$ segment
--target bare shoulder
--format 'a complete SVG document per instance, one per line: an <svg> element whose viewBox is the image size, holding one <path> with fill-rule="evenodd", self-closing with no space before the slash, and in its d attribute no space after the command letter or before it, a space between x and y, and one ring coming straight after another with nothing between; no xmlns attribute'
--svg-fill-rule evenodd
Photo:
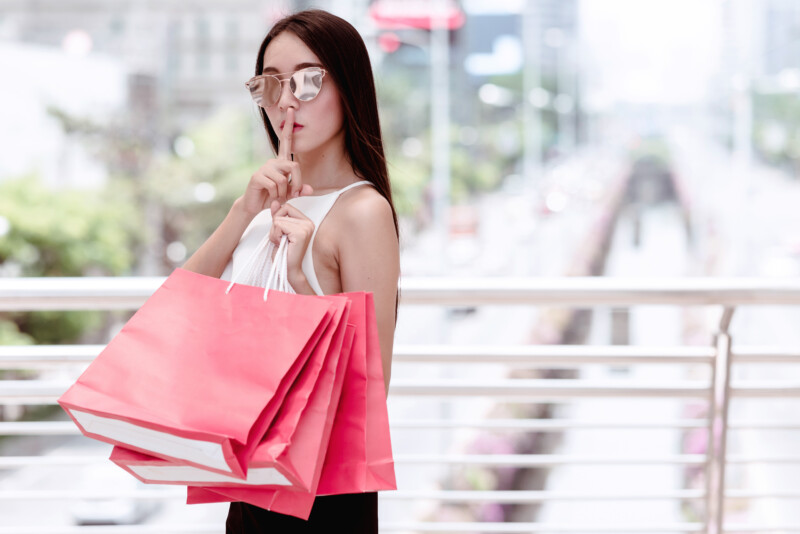
<svg viewBox="0 0 800 534"><path fill-rule="evenodd" d="M337 217L342 225L350 231L361 233L384 232L389 229L394 234L394 222L390 204L373 186L365 185L350 190L342 194L337 203Z"/></svg>

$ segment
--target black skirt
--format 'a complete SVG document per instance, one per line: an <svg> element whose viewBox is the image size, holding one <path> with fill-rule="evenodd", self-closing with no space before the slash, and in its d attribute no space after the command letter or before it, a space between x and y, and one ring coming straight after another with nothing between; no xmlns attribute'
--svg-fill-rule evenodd
<svg viewBox="0 0 800 534"><path fill-rule="evenodd" d="M378 534L378 504L377 493L347 494L317 497L308 520L269 511L246 503L236 502L230 505L226 526L226 534L278 534L286 533L297 534L309 534L339 532L345 532L349 534Z"/></svg>

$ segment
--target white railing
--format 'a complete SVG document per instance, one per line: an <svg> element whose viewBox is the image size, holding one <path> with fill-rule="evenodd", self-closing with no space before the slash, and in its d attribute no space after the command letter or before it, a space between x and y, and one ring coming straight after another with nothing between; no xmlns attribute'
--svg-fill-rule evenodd
<svg viewBox="0 0 800 534"><path fill-rule="evenodd" d="M446 306L525 305L583 308L598 306L630 307L639 305L720 306L722 311L714 343L707 347L556 346L397 346L394 355L395 362L426 362L450 365L474 363L500 363L512 366L578 366L586 364L631 365L647 364L700 365L710 368L710 380L659 381L650 383L585 379L393 380L390 396L476 396L529 401L563 401L583 398L650 397L707 399L710 416L705 420L623 421L495 419L489 420L392 420L393 429L449 429L470 428L497 431L561 432L577 429L707 429L710 437L707 454L623 457L562 455L558 454L414 455L395 450L398 466L414 464L538 467L581 464L662 465L704 466L707 479L706 488L622 493L535 491L402 491L384 494L383 499L475 503L540 503L552 501L653 500L673 499L706 501L705 521L655 525L568 525L529 523L460 523L432 522L384 523L381 531L426 532L701 532L712 534L727 532L800 532L800 525L725 525L723 502L734 499L800 499L800 491L725 490L726 465L800 463L800 455L768 458L726 454L728 431L760 429L800 430L800 425L779 421L727 421L730 398L800 398L800 384L794 382L740 383L731 380L731 366L736 363L800 363L800 347L732 347L729 325L736 307L753 305L800 306L800 280L734 279L706 279L626 280L599 278L520 279L405 279L402 288L402 304ZM0 279L0 311L136 309L161 284L162 278ZM102 345L75 345L67 346L0 346L0 369L48 369L89 363L102 349ZM0 382L0 405L53 404L70 383L45 380L4 380ZM3 527L0 522L0 534L93 532L97 533L216 532L220 526L199 527L195 525L108 527ZM0 422L0 436L78 434L72 422ZM94 457L38 456L1 456L0 471L32 466L83 465L101 461ZM0 490L0 501L42 501L93 497L93 492L17 490ZM119 494L132 499L174 498L182 493L144 490Z"/></svg>

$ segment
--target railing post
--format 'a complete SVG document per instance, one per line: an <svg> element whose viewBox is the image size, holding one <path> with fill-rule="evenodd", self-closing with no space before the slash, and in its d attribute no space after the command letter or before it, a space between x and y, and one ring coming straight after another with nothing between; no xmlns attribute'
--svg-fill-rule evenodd
<svg viewBox="0 0 800 534"><path fill-rule="evenodd" d="M730 400L730 374L732 361L731 352L731 337L728 330L735 308L725 307L720 322L720 329L714 339L716 350L715 360L712 369L712 382L708 426L708 445L706 471L707 482L706 523L706 534L723 534L725 487L726 452L728 425L728 411Z"/></svg>

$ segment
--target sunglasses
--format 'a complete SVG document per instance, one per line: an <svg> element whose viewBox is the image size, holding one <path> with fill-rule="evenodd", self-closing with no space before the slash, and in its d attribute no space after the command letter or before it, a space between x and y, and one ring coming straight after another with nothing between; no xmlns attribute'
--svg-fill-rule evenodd
<svg viewBox="0 0 800 534"><path fill-rule="evenodd" d="M314 99L320 92L323 78L326 73L324 69L317 67L308 67L292 73L286 73L273 75L265 74L254 76L245 85L249 89L254 102L262 108L270 107L276 103L280 98L283 83L288 81L290 90L296 99L305 102Z"/></svg>

